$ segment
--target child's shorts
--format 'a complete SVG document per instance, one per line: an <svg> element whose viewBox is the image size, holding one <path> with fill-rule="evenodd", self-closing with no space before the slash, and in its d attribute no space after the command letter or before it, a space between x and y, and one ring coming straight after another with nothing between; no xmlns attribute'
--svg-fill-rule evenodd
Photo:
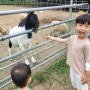
<svg viewBox="0 0 90 90"><path fill-rule="evenodd" d="M70 68L70 74L71 82L74 88L77 88L77 90L88 90L88 85L86 84L82 84L81 81L81 76L77 74L74 70Z"/></svg>

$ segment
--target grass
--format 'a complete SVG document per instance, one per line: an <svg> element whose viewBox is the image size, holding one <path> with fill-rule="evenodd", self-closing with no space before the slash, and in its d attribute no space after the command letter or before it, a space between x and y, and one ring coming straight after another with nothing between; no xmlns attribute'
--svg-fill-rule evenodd
<svg viewBox="0 0 90 90"><path fill-rule="evenodd" d="M53 77L53 80L58 81L56 82L62 85L69 84L70 84L70 81L68 77L69 77L69 67L66 63L66 57L63 57L63 58L57 61L57 62L50 66L46 69L43 71L36 72L36 74L32 75L32 81L30 85L32 86L34 84L38 83L42 83L46 81L50 81Z"/></svg>

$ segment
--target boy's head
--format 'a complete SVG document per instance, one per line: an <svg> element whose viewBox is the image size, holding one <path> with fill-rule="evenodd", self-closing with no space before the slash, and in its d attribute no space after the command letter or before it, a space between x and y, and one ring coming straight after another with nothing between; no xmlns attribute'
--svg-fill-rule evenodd
<svg viewBox="0 0 90 90"><path fill-rule="evenodd" d="M85 14L78 16L76 19L76 27L75 28L77 32L79 38L83 38L82 39L86 37L87 33L90 32L90 14Z"/></svg>
<svg viewBox="0 0 90 90"><path fill-rule="evenodd" d="M85 14L78 16L76 19L76 24L86 24L90 25L90 14Z"/></svg>
<svg viewBox="0 0 90 90"><path fill-rule="evenodd" d="M29 66L24 63L20 63L16 65L12 68L11 73L11 75L12 79L16 86L22 88L26 86L27 86L27 85L31 80L31 70Z"/></svg>

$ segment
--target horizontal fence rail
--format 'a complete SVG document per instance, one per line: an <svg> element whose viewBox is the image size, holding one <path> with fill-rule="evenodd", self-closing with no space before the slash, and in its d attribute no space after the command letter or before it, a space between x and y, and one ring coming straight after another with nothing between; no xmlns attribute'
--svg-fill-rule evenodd
<svg viewBox="0 0 90 90"><path fill-rule="evenodd" d="M6 39L7 39L21 35L26 34L32 32L32 30L28 30L18 33L8 35L2 36L0 37L0 41L2 41ZM38 30L46 29L47 28L58 25L64 23L69 22L75 20L75 18L72 19L61 21L57 23L45 25L38 28Z"/></svg>
<svg viewBox="0 0 90 90"><path fill-rule="evenodd" d="M36 48L41 47L41 46L46 44L52 41L52 40L48 41L47 41L37 45L31 48L26 49L17 53L14 54L1 59L0 58L0 63L4 62L10 59L20 55L25 53ZM59 37L65 37L71 35L72 32L70 32L61 36Z"/></svg>
<svg viewBox="0 0 90 90"><path fill-rule="evenodd" d="M0 11L0 15L7 15L14 14L23 13L35 11L46 10L58 9L63 8L69 8L79 6L88 5L88 3L85 3L81 4L74 4L70 5L56 6L46 7L36 8L24 9L16 10L12 10Z"/></svg>

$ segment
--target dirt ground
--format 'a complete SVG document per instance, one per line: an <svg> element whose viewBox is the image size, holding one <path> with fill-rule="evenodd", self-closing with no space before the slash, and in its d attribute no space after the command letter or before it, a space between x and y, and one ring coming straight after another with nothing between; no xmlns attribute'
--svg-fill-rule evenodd
<svg viewBox="0 0 90 90"><path fill-rule="evenodd" d="M40 26L44 25L49 24L53 21L55 20L59 20L60 21L65 20L69 18L69 13L68 11L56 10L46 10L44 11L40 11L36 12L39 18L40 22ZM11 15L8 15L0 16L0 25L4 26L3 27L7 32L8 35L9 31L9 27L12 27L18 24L20 20L19 14L15 14ZM73 89L69 89L72 87L70 86L68 86L69 88L65 88L64 86L64 88L59 85L61 84L56 83L58 82L52 81L54 82L49 89L48 85L49 86L47 82L42 84L39 84L33 87L34 90L71 90ZM36 33L37 34L33 33L32 44L33 46L37 44L38 43L40 43L46 40L45 37L46 35L51 34L49 33L53 30L49 29L44 29L42 30L44 31L40 30ZM1 41L0 49L1 55L0 53L0 58L2 58L8 55L8 42L6 39L5 41ZM24 7L24 9L27 7L13 6L6 6L2 5L1 7L0 5L0 11L5 10L12 10L23 9ZM72 17L76 17L81 14L83 13L81 12L73 12L72 15Z"/></svg>

